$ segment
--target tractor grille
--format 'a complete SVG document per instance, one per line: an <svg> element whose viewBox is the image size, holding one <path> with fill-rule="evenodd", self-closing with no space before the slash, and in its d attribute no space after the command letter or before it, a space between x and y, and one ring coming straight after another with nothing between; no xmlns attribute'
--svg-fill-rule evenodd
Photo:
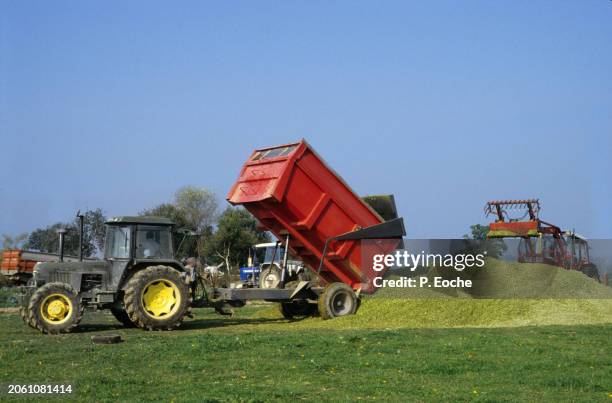
<svg viewBox="0 0 612 403"><path fill-rule="evenodd" d="M70 273L66 272L56 272L51 274L50 279L51 282L61 282L70 284L70 280L71 278Z"/></svg>

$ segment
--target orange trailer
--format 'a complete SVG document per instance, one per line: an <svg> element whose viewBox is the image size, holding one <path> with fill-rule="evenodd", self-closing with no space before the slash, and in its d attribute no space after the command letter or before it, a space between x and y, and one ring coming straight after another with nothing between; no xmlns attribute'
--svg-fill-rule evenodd
<svg viewBox="0 0 612 403"><path fill-rule="evenodd" d="M59 261L59 255L57 254L17 249L7 249L2 252L2 260L0 264L0 274L4 276L10 283L15 285L26 284L28 280L32 277L34 267L37 263L42 262ZM78 261L78 258L73 256L64 256L64 260L68 262L73 261ZM87 258L84 260L96 260Z"/></svg>
<svg viewBox="0 0 612 403"><path fill-rule="evenodd" d="M2 252L2 261L0 264L0 273L3 275L12 283L18 284L27 282L27 280L32 274L34 266L39 261L21 258L23 251L19 249L9 249Z"/></svg>

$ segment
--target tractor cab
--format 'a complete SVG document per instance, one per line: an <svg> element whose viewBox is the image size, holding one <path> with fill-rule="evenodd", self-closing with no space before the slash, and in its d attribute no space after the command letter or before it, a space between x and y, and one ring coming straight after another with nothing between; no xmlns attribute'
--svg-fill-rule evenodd
<svg viewBox="0 0 612 403"><path fill-rule="evenodd" d="M566 261L566 248L565 240L561 237L545 233L538 236L524 237L520 238L518 245L518 262L523 263L541 263L563 267L567 268L565 263Z"/></svg>
<svg viewBox="0 0 612 403"><path fill-rule="evenodd" d="M174 255L172 237L172 231L173 223L168 219L160 217L151 217L144 216L140 217L117 217L110 220L106 223L107 227L105 245L104 256L105 260L121 259L152 260L156 259L167 260L174 260Z"/></svg>
<svg viewBox="0 0 612 403"><path fill-rule="evenodd" d="M566 242L568 246L569 258L569 265L571 269L580 271L592 278L600 282L599 272L598 268L591 260L589 251L590 249L587 239L584 237L579 235L572 231L566 231L565 236Z"/></svg>
<svg viewBox="0 0 612 403"><path fill-rule="evenodd" d="M590 263L589 251L589 247L586 239L579 235L572 232L567 232L565 236L566 242L569 247L569 252L571 256L572 262L572 268Z"/></svg>

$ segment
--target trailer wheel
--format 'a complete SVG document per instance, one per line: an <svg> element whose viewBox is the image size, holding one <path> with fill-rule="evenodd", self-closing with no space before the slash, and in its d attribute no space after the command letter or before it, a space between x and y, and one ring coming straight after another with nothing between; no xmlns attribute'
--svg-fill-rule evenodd
<svg viewBox="0 0 612 403"><path fill-rule="evenodd" d="M287 319L304 318L308 317L313 316L317 313L317 305L313 303L309 303L305 301L295 301L291 302L283 302L278 304L279 310L283 317Z"/></svg>
<svg viewBox="0 0 612 403"><path fill-rule="evenodd" d="M144 269L133 275L126 285L124 300L125 310L131 321L138 327L149 330L170 330L180 326L185 315L189 314L192 300L189 288L177 270L167 266L153 266Z"/></svg>
<svg viewBox="0 0 612 403"><path fill-rule="evenodd" d="M326 286L318 300L318 309L320 316L324 319L329 319L342 316L354 314L356 312L358 305L358 299L353 289L344 283L334 282Z"/></svg>
<svg viewBox="0 0 612 403"><path fill-rule="evenodd" d="M28 324L44 333L51 334L68 333L77 326L81 319L84 309L78 294L71 285L59 282L52 282L44 285L35 291L30 300L28 307Z"/></svg>

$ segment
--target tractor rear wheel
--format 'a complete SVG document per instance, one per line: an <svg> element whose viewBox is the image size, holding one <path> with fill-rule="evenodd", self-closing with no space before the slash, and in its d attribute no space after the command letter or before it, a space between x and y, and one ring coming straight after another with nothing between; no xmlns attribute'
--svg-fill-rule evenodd
<svg viewBox="0 0 612 403"><path fill-rule="evenodd" d="M358 307L359 301L355 293L351 287L341 282L335 282L327 285L319 297L318 302L318 309L320 316L324 319L329 319L342 316L354 314Z"/></svg>
<svg viewBox="0 0 612 403"><path fill-rule="evenodd" d="M71 285L59 282L52 282L44 285L37 289L31 297L28 305L27 322L30 326L34 327L44 333L51 334L68 333L77 326L81 319L84 309L78 294Z"/></svg>
<svg viewBox="0 0 612 403"><path fill-rule="evenodd" d="M130 320L138 327L149 330L170 330L181 325L185 315L189 314L192 300L190 290L182 277L180 272L169 266L152 266L139 271L131 277L126 286L124 299L125 309Z"/></svg>

